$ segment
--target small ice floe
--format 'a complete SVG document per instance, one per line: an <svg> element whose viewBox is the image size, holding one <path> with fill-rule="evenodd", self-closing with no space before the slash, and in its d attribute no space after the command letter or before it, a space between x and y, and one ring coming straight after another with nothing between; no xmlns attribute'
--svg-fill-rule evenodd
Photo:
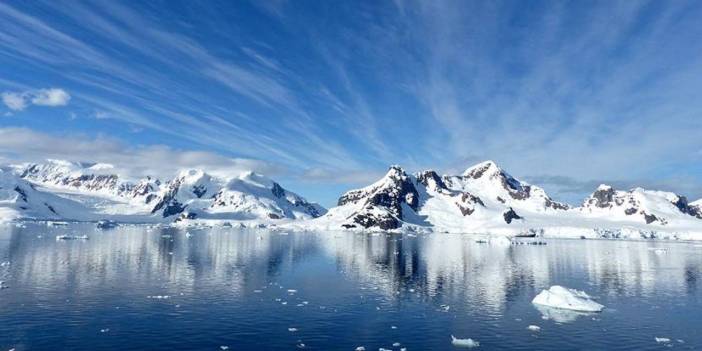
<svg viewBox="0 0 702 351"><path fill-rule="evenodd" d="M669 251L665 248L655 248L651 247L653 248L648 248L648 250L653 252L658 255L665 254Z"/></svg>
<svg viewBox="0 0 702 351"><path fill-rule="evenodd" d="M109 328L105 328L100 330L101 333L105 333L109 332L110 329Z"/></svg>
<svg viewBox="0 0 702 351"><path fill-rule="evenodd" d="M252 292L256 293L262 293L262 290L258 289L257 289Z"/></svg>
<svg viewBox="0 0 702 351"><path fill-rule="evenodd" d="M289 303L287 301L283 301L282 303L281 301L281 305L286 305Z"/></svg>
<svg viewBox="0 0 702 351"><path fill-rule="evenodd" d="M445 304L441 304L443 305L440 305L440 309L439 310L443 312L448 312L450 310L450 306Z"/></svg>
<svg viewBox="0 0 702 351"><path fill-rule="evenodd" d="M185 235L186 238L192 238L193 236L193 234L189 232L186 232Z"/></svg>
<svg viewBox="0 0 702 351"><path fill-rule="evenodd" d="M474 340L470 338L464 339L456 338L455 336L451 335L452 345L457 347L461 347L470 348L477 347L481 344L479 342Z"/></svg>
<svg viewBox="0 0 702 351"><path fill-rule="evenodd" d="M289 235L289 233L287 232L281 232L277 234L284 236Z"/></svg>
<svg viewBox="0 0 702 351"><path fill-rule="evenodd" d="M592 300L590 296L584 292L575 289L571 289L556 285L554 285L547 290L542 290L531 302L535 304L554 308L585 312L600 312L603 310L604 306Z"/></svg>
<svg viewBox="0 0 702 351"><path fill-rule="evenodd" d="M397 326L391 326L391 329L397 329Z"/></svg>
<svg viewBox="0 0 702 351"><path fill-rule="evenodd" d="M4 281L0 281L0 290L9 288Z"/></svg>
<svg viewBox="0 0 702 351"><path fill-rule="evenodd" d="M299 343L295 346L299 349L303 349L306 348L306 344L300 342L301 343Z"/></svg>
<svg viewBox="0 0 702 351"><path fill-rule="evenodd" d="M670 338L660 337L654 337L655 341L658 343L670 343L671 341L671 339Z"/></svg>
<svg viewBox="0 0 702 351"><path fill-rule="evenodd" d="M395 342L391 345L394 347L398 347L402 345L398 342Z"/></svg>
<svg viewBox="0 0 702 351"><path fill-rule="evenodd" d="M0 266L5 267L10 266L11 263L9 261L5 261L1 263L0 262Z"/></svg>
<svg viewBox="0 0 702 351"><path fill-rule="evenodd" d="M288 331L291 332L297 332L298 330L298 328L292 327L288 328Z"/></svg>
<svg viewBox="0 0 702 351"><path fill-rule="evenodd" d="M366 351L366 348L363 346L359 346L355 348L355 351Z"/></svg>
<svg viewBox="0 0 702 351"><path fill-rule="evenodd" d="M86 235L79 236L71 235L59 235L55 237L57 241L68 240L79 240L77 239L84 240L88 240L88 236Z"/></svg>
<svg viewBox="0 0 702 351"><path fill-rule="evenodd" d="M226 345L222 345L221 347L220 345L220 349L224 351L228 350L229 348L230 347Z"/></svg>
<svg viewBox="0 0 702 351"><path fill-rule="evenodd" d="M540 327L536 325L530 325L526 328L531 331L538 332L541 330L541 327Z"/></svg>
<svg viewBox="0 0 702 351"><path fill-rule="evenodd" d="M290 294L294 294L297 293L297 290L295 289L289 289L286 291Z"/></svg>

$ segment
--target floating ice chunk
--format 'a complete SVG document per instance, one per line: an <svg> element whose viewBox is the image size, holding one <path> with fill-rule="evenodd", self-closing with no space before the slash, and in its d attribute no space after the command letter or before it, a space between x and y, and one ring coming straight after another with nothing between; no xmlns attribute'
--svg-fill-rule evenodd
<svg viewBox="0 0 702 351"><path fill-rule="evenodd" d="M365 347L363 346L359 346L355 348L355 351L366 351Z"/></svg>
<svg viewBox="0 0 702 351"><path fill-rule="evenodd" d="M289 330L287 331L292 332L297 332L298 330L298 328L291 327L287 329Z"/></svg>
<svg viewBox="0 0 702 351"><path fill-rule="evenodd" d="M1 263L0 262L0 266L5 267L10 266L11 263L9 261L5 261Z"/></svg>
<svg viewBox="0 0 702 351"><path fill-rule="evenodd" d="M655 341L658 343L670 343L670 338L660 337L655 337Z"/></svg>
<svg viewBox="0 0 702 351"><path fill-rule="evenodd" d="M59 235L55 237L57 241L66 240L78 240L76 239L87 240L89 236L85 235L81 236L65 235Z"/></svg>
<svg viewBox="0 0 702 351"><path fill-rule="evenodd" d="M306 344L302 343L298 343L296 346L297 348L302 349L306 348Z"/></svg>
<svg viewBox="0 0 702 351"><path fill-rule="evenodd" d="M189 232L186 232L185 235L186 238L190 238L193 237L193 234Z"/></svg>
<svg viewBox="0 0 702 351"><path fill-rule="evenodd" d="M297 292L297 290L295 289L289 289L286 291L290 294L298 293Z"/></svg>
<svg viewBox="0 0 702 351"><path fill-rule="evenodd" d="M391 329L397 329L397 326L391 326Z"/></svg>
<svg viewBox="0 0 702 351"><path fill-rule="evenodd" d="M224 351L229 349L229 346L223 345L219 347L221 348L220 349Z"/></svg>
<svg viewBox="0 0 702 351"><path fill-rule="evenodd" d="M541 330L542 329L538 326L534 325L530 325L526 328L529 330L537 332Z"/></svg>
<svg viewBox="0 0 702 351"><path fill-rule="evenodd" d="M554 285L548 290L542 290L532 301L531 303L545 306L562 309L585 312L601 312L604 306L592 300L592 299L589 295L582 291L571 289L556 285Z"/></svg>
<svg viewBox="0 0 702 351"><path fill-rule="evenodd" d="M402 345L398 342L395 342L391 345L394 347L398 347Z"/></svg>
<svg viewBox="0 0 702 351"><path fill-rule="evenodd" d="M110 329L108 328L103 328L105 329L101 329L100 332L103 333L109 332Z"/></svg>
<svg viewBox="0 0 702 351"><path fill-rule="evenodd" d="M171 297L168 295L154 295L152 296L147 296L147 298L152 299L168 299Z"/></svg>
<svg viewBox="0 0 702 351"><path fill-rule="evenodd" d="M474 340L470 338L465 339L461 339L457 338L452 335L451 334L452 344L453 346L460 347L471 348L480 346L479 342Z"/></svg>

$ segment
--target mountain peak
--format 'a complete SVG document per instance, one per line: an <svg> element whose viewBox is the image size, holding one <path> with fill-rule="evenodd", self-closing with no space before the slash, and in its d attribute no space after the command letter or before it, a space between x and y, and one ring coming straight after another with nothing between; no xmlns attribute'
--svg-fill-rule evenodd
<svg viewBox="0 0 702 351"><path fill-rule="evenodd" d="M467 169L463 172L463 176L473 178L475 179L480 178L485 174L495 174L503 171L495 162L491 160L487 160L472 166Z"/></svg>

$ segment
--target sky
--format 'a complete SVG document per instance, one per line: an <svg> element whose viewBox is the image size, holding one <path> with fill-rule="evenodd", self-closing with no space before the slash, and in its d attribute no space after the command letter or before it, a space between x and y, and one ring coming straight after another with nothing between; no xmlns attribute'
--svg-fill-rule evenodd
<svg viewBox="0 0 702 351"><path fill-rule="evenodd" d="M0 163L37 161L49 158L112 163L126 176L153 174L167 177L181 168L201 167L225 175L252 169L280 181L285 187L330 207L344 190L368 184L384 174L390 164L399 164L409 172L432 168L445 174L457 174L476 163L490 158L515 177L542 186L556 199L576 204L603 182L625 189L636 186L678 192L694 200L702 195L702 1L295 1L11 1L0 1Z"/></svg>

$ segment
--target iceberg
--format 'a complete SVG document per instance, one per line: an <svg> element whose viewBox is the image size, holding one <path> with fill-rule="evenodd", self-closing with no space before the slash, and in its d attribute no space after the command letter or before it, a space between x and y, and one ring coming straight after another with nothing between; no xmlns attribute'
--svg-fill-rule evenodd
<svg viewBox="0 0 702 351"><path fill-rule="evenodd" d="M556 285L555 285L546 290L542 290L532 301L533 304L555 308L583 312L600 312L603 310L604 306L592 300L592 299L589 295L582 291L571 289Z"/></svg>

